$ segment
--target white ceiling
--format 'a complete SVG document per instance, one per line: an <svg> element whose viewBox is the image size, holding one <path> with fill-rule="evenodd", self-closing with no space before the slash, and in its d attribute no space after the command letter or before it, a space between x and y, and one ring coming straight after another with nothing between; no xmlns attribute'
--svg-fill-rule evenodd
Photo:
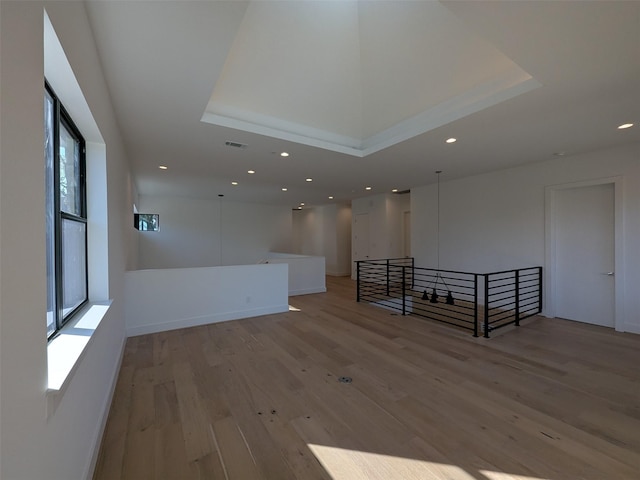
<svg viewBox="0 0 640 480"><path fill-rule="evenodd" d="M232 200L299 205L316 205L433 183L436 170L443 170L443 180L554 158L554 153L576 154L640 140L640 1L553 2L419 1L117 1L91 0L86 3L117 118L122 129L140 194L176 195L215 198L219 193ZM225 140L249 145L242 149L227 147ZM616 126L633 121L637 126L621 131ZM459 138L455 144L444 143L449 136Z"/></svg>

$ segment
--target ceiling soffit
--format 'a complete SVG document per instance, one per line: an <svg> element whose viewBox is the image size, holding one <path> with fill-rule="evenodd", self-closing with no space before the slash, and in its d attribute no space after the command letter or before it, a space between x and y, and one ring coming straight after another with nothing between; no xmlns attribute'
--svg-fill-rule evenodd
<svg viewBox="0 0 640 480"><path fill-rule="evenodd" d="M452 13L439 2L428 1L388 2L256 1L249 4L202 118L205 122L362 157L426 132L536 88L541 84L489 43L473 33Z"/></svg>

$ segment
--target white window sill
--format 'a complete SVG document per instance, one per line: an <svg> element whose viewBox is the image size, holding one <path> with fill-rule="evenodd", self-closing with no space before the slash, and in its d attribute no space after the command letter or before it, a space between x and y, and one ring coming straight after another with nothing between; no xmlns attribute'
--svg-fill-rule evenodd
<svg viewBox="0 0 640 480"><path fill-rule="evenodd" d="M94 334L111 305L111 301L104 302L90 302L75 318L62 328L58 336L49 342L47 347L48 367L47 406L47 416L51 415L57 406L61 394L68 384Z"/></svg>

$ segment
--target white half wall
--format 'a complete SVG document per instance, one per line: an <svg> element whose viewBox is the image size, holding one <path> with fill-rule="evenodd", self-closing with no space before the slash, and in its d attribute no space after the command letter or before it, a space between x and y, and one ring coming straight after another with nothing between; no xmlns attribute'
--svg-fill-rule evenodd
<svg viewBox="0 0 640 480"><path fill-rule="evenodd" d="M125 312L127 335L133 336L224 321L288 311L288 268L286 264L261 264L257 265L225 266L202 268L140 270L127 272L125 276L125 286L127 293Z"/></svg>
<svg viewBox="0 0 640 480"><path fill-rule="evenodd" d="M325 263L325 258L320 256L307 256L273 252L269 254L265 263L272 264L288 264L288 290L289 296L326 292Z"/></svg>

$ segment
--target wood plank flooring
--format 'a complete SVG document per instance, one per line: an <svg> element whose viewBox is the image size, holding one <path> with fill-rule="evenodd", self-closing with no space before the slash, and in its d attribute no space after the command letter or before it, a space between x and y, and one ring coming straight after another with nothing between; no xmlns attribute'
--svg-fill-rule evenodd
<svg viewBox="0 0 640 480"><path fill-rule="evenodd" d="M374 480L448 479L455 480L560 479L640 479L640 336L563 320L538 318L523 327L488 340L417 317L399 315L355 300L355 285L350 279L327 277L328 293L293 297L289 301L298 311L129 338L95 473L94 480L134 479L281 480L295 479ZM352 377L352 383L338 382L340 376Z"/></svg>

